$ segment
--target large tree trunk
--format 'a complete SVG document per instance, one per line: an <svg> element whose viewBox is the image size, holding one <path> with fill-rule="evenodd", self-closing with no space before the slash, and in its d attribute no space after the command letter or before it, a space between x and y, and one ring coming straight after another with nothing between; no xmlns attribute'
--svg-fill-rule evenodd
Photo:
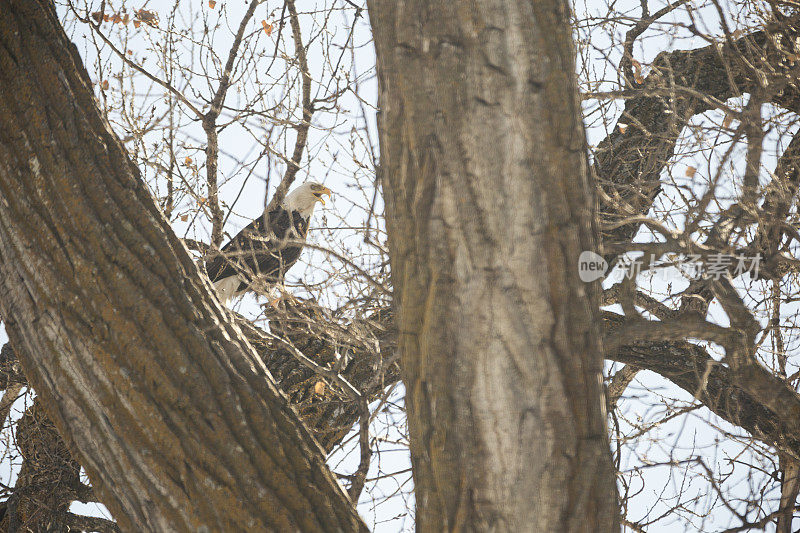
<svg viewBox="0 0 800 533"><path fill-rule="evenodd" d="M84 465L95 487L124 529L139 531L234 531L257 530L348 531L365 529L354 508L326 466L323 454L226 312L210 294L210 287L157 209L121 145L98 113L87 74L60 26L49 0L4 0L0 2L0 311L25 369L45 409Z"/></svg>
<svg viewBox="0 0 800 533"><path fill-rule="evenodd" d="M370 0L369 9L377 51L379 79L381 166L408 412L419 531L610 531L617 527L616 491L606 432L600 376L602 357L596 287L579 281L577 264L580 251L594 249L592 194L574 72L574 60L566 0L491 0L469 3L444 0Z"/></svg>

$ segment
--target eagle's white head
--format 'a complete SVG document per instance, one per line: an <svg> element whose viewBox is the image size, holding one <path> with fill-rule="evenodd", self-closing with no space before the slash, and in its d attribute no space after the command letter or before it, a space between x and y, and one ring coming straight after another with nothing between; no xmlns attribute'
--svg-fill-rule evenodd
<svg viewBox="0 0 800 533"><path fill-rule="evenodd" d="M321 202L324 206L325 202L322 196L327 195L331 197L331 190L323 185L313 182L306 182L287 194L282 204L283 207L289 211L298 211L303 218L309 218L313 212L317 202Z"/></svg>

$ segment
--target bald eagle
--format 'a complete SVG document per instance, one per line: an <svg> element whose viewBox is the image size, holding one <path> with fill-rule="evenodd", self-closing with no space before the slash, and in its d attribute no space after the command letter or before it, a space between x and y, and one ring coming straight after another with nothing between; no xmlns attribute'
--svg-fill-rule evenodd
<svg viewBox="0 0 800 533"><path fill-rule="evenodd" d="M258 279L274 284L282 282L286 272L299 258L309 226L310 219L317 202L324 203L323 195L331 196L331 190L319 183L306 182L287 194L280 206L254 220L221 249L221 253L206 263L206 270L221 300L226 303L232 298L243 294L250 289L254 281Z"/></svg>

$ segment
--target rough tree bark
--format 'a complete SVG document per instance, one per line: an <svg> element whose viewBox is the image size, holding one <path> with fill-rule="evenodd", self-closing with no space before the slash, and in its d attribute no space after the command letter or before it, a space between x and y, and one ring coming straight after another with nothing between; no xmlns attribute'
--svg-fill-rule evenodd
<svg viewBox="0 0 800 533"><path fill-rule="evenodd" d="M16 525L36 531L66 531L70 528L81 528L93 531L119 531L115 523L101 518L80 516L66 511L73 501L98 501L91 488L80 483L77 476L77 463L64 454L69 451L50 421L44 415L37 401L17 427L16 442L23 454L22 470L7 500L0 503L0 531L17 530ZM377 399L386 387L399 381L399 366L387 357L395 352L396 333L389 310L380 311L365 320L353 320L344 332L330 327L323 310L313 303L293 299L283 301L283 310L270 318L270 328L288 339L306 356L323 365L338 364L337 353L349 354L348 362L341 371L346 380L372 400ZM339 445L359 418L360 412L357 403L325 386L325 395L317 394L315 385L321 380L320 376L302 364L279 343L269 340L266 334L246 319L237 316L237 323L299 415L326 453ZM0 404L0 422L6 420L12 402L27 383L10 342L0 347L0 387L5 393Z"/></svg>
<svg viewBox="0 0 800 533"><path fill-rule="evenodd" d="M348 531L365 529L350 501L328 469L321 451L227 313L210 295L210 287L160 213L119 142L99 115L88 76L74 47L67 40L49 0L3 0L0 5L0 312L25 370L48 414L86 469L96 490L126 531L233 531L256 530Z"/></svg>
<svg viewBox="0 0 800 533"><path fill-rule="evenodd" d="M574 53L568 21L568 2L557 0L494 0L475 2L371 0L368 5L376 45L379 79L381 166L404 381L406 388L419 531L610 531L617 527L614 475L610 460L599 376L602 360L596 288L579 281L577 266L580 251L594 249L592 192L574 74Z"/></svg>

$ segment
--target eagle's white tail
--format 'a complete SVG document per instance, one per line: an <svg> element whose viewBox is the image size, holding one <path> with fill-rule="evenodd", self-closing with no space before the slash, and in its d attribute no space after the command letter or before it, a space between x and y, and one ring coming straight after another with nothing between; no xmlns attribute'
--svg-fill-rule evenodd
<svg viewBox="0 0 800 533"><path fill-rule="evenodd" d="M241 282L238 276L233 275L213 282L215 288L222 303L227 305L231 298L237 295L236 291Z"/></svg>

